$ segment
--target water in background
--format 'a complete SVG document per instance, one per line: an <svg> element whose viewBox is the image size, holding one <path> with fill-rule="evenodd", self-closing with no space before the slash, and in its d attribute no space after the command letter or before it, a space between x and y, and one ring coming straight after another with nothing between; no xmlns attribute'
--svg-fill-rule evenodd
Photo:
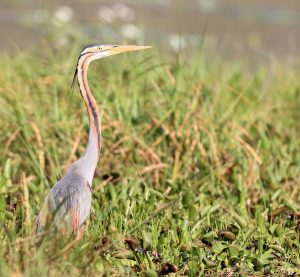
<svg viewBox="0 0 300 277"><path fill-rule="evenodd" d="M260 58L273 55L280 58L298 58L300 50L300 0L253 0L249 1L235 0L154 0L150 1L127 0L122 2L101 0L51 1L44 2L36 0L2 0L0 4L0 51L13 51L17 48L26 49L38 44L45 39L57 46L67 44L70 40L87 33L87 39L92 38L96 41L111 43L119 43L123 42L155 44L164 46L176 52L182 49L201 47L203 41L209 39L224 56L234 57L253 56Z"/></svg>

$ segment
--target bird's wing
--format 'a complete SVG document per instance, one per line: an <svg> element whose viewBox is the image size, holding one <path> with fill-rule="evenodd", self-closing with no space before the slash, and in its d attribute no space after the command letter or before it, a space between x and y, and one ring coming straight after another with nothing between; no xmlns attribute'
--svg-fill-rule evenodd
<svg viewBox="0 0 300 277"><path fill-rule="evenodd" d="M43 210L40 213L37 220L36 225L37 232L39 232L43 227L49 219L49 215L51 218L51 222L53 221L57 227L63 225L68 228L67 229L72 231L74 233L86 220L90 212L91 202L91 191L90 186L87 181L81 175L75 174L69 174L64 177L52 188L47 197L45 203Z"/></svg>

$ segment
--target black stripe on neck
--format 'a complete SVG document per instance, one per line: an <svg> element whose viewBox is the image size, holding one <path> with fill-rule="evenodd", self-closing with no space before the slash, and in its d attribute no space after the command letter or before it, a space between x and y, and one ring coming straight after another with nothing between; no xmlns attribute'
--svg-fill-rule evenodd
<svg viewBox="0 0 300 277"><path fill-rule="evenodd" d="M83 68L86 61L88 57L86 57L81 66L81 75L84 88L85 92L86 92L85 95L87 96L88 104L92 112L92 113L96 127L97 134L98 146L100 149L101 137L101 132L99 124L99 119L97 113L90 96L87 89L86 84L84 80L84 68ZM81 96L82 94L81 88L79 85Z"/></svg>

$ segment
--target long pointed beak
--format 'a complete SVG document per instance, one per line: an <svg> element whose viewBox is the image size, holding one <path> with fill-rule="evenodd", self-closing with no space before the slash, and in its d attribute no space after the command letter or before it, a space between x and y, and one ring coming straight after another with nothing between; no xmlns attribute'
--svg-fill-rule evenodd
<svg viewBox="0 0 300 277"><path fill-rule="evenodd" d="M109 49L109 52L112 54L116 54L126 52L136 51L141 50L147 49L153 47L151 46L144 46L128 45L114 45L113 47Z"/></svg>

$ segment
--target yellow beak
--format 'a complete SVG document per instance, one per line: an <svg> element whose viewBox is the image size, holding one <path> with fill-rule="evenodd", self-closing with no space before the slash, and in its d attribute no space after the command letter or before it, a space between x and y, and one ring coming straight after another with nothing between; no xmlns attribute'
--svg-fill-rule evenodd
<svg viewBox="0 0 300 277"><path fill-rule="evenodd" d="M135 51L147 49L153 47L151 46L144 46L128 45L114 45L113 47L109 49L109 51L111 54L115 54L119 53Z"/></svg>

